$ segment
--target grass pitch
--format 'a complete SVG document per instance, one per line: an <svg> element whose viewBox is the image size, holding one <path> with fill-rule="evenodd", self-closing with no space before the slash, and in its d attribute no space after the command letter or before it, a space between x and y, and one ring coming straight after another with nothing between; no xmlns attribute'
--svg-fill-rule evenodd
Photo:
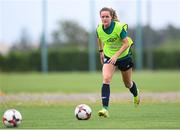
<svg viewBox="0 0 180 130"><path fill-rule="evenodd" d="M21 129L61 129L70 129L74 128L79 129L108 129L113 128L117 129L122 128L135 129L133 128L142 129L180 129L180 124L179 126L180 118L180 102L179 100L171 102L167 101L163 102L142 102L140 106L136 109L131 103L121 102L111 102L110 107L110 118L106 119L97 117L97 113L100 108L101 110L101 103L84 102L74 102L72 98L72 102L56 103L49 104L49 103L20 102L6 102L0 104L0 115L2 118L3 112L7 109L14 108L18 110L22 113L23 119L22 124L18 127ZM40 94L45 93L61 93L65 94L70 93L100 93L102 79L100 73L72 72L74 73L51 73L47 75L36 73L20 73L0 74L0 101L4 100L2 95L14 94L15 95L19 93L27 94L36 93ZM143 72L137 72L133 73L133 78L136 82L141 92L155 92L159 93L164 92L180 92L180 75L179 71L166 71L152 72L147 71ZM80 121L75 118L74 113L75 106L81 103L84 103L90 105L93 111L92 116L90 120L84 121ZM111 86L111 92L114 93L125 92L129 92L124 86L121 77L120 72L116 72L113 78ZM0 129L6 128L2 125L0 125Z"/></svg>
<svg viewBox="0 0 180 130"><path fill-rule="evenodd" d="M45 74L35 73L16 73L4 74L0 74L0 89L5 93L17 93L26 92L30 93L49 92L72 93L84 93L100 92L102 81L101 73L99 72L93 73L81 72L65 73L61 72L63 73L50 73L46 75ZM180 71L159 71L155 72L147 71L143 71L141 72L137 72L133 73L133 79L136 83L141 91L146 92L161 92L176 91L180 91ZM114 75L111 85L111 92L127 92L127 90L124 86L124 85L121 79L121 75L119 71L117 71Z"/></svg>
<svg viewBox="0 0 180 130"><path fill-rule="evenodd" d="M27 104L19 105L14 105L15 108L19 110L22 114L23 118L22 124L18 128L23 129L21 128L36 129L49 129L60 128L64 129L66 128L70 129L74 128L79 129L89 129L94 128L99 129L125 128L132 129L136 128L141 129L139 128L148 129L171 129L180 128L179 124L180 120L180 107L179 103L168 103L142 104L138 108L134 108L133 104L119 103L115 103L111 104L110 111L110 118L102 118L98 117L97 112L100 108L99 104L89 104L93 111L92 116L89 120L81 121L77 120L74 115L74 111L76 104L72 104L40 105ZM7 105L0 107L0 113L2 114L4 110L10 107ZM4 126L0 125L0 128L5 128Z"/></svg>

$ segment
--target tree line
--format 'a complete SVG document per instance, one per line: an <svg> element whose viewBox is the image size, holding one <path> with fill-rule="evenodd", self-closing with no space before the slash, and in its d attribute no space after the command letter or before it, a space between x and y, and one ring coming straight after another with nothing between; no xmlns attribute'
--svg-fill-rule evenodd
<svg viewBox="0 0 180 130"><path fill-rule="evenodd" d="M51 33L52 40L48 42L48 65L50 71L54 71L83 70L83 71L88 70L88 39L91 32L89 32L83 27L75 21L59 21L55 30ZM152 49L153 61L153 69L180 69L180 61L178 57L180 50L180 29L177 28L171 25L170 25L165 28L156 30L148 26L142 26L142 38L143 56L144 58L143 63L143 67L147 68L146 58L147 56L147 51L150 47ZM38 48L34 48L31 44L32 42L30 37L26 30L23 30L19 41L14 44L11 48L8 54L4 55L0 54L0 71L41 71L40 54L41 43ZM136 28L129 28L128 35L134 39L135 39ZM98 51L96 55L97 71L101 68L99 61Z"/></svg>

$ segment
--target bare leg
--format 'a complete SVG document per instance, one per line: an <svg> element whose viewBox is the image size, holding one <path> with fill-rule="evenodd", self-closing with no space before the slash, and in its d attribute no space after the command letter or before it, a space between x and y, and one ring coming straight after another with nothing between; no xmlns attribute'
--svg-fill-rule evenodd
<svg viewBox="0 0 180 130"><path fill-rule="evenodd" d="M121 71L122 75L122 78L124 83L127 88L129 88L130 91L133 95L134 96L133 101L136 107L137 106L138 106L140 102L140 99L138 95L140 95L137 93L139 93L137 88L135 82L132 81L132 68L131 68L126 71Z"/></svg>
<svg viewBox="0 0 180 130"><path fill-rule="evenodd" d="M113 76L115 70L115 66L111 64L104 64L102 70L103 80L103 84L110 84L110 82Z"/></svg>
<svg viewBox="0 0 180 130"><path fill-rule="evenodd" d="M130 89L131 88L133 83L132 80L132 68L131 68L126 71L121 71L123 81L125 86Z"/></svg>

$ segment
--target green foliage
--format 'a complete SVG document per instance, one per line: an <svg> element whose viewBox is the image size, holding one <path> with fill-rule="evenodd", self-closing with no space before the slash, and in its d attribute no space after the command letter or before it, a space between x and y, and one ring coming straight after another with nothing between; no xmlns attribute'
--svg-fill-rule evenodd
<svg viewBox="0 0 180 130"><path fill-rule="evenodd" d="M89 69L89 56L88 52L89 52L87 48L79 48L79 47L75 45L71 45L67 44L68 45L61 47L63 48L50 48L48 51L48 64L49 70L50 72L59 71L88 71ZM37 71L41 71L41 55L40 50L31 50L27 51L11 51L9 54L5 55L0 55L0 71L9 72L16 72ZM180 57L179 59L180 51L180 40L175 39L177 40L170 40L165 43L166 44L161 44L154 49L152 50L153 60L153 68L154 70L161 69L180 69ZM147 68L147 55L148 51L146 47L143 52L143 68ZM99 54L97 51L96 56L96 66L97 70L101 70L102 66L99 60ZM132 49L133 53L133 58L135 58L135 51L136 50Z"/></svg>
<svg viewBox="0 0 180 130"><path fill-rule="evenodd" d="M20 71L18 72L27 71L40 71L40 55L39 51L31 51L23 52L17 51L13 51L8 54L9 55L2 56L2 60L0 60L0 70L3 71L9 72L14 71Z"/></svg>
<svg viewBox="0 0 180 130"><path fill-rule="evenodd" d="M171 25L170 25L168 26L166 27L168 28L160 29L156 29L156 30L153 28L149 26L143 26L142 29L142 45L143 43L142 48L144 49L148 49L149 46L156 47L158 47L160 45L167 44L164 42L171 40L179 40L180 33L180 29L175 27ZM136 38L136 28L129 28L128 31L130 37L135 40ZM135 43L135 45L138 44L140 43Z"/></svg>
<svg viewBox="0 0 180 130"><path fill-rule="evenodd" d="M52 36L52 43L48 45L48 66L50 72L57 71L88 71L89 69L88 42L88 36L90 33L75 21L59 21L56 30L53 31ZM180 69L180 57L179 59L180 51L180 42L179 38L180 34L180 29L174 27L170 25L166 29L160 30L155 30L149 26L143 26L142 29L143 38L142 36L143 50L143 68L147 69L147 61L148 51L149 47L152 47L153 63L153 70L164 69ZM41 54L40 50L32 50L32 47L27 44L32 40L29 39L29 35L26 31L22 33L22 37L21 39L20 44L15 45L13 49L9 54L5 55L0 55L0 71L9 72L18 72L37 71L41 71ZM99 60L99 55L100 54L96 53L96 66L97 70L101 70L102 67ZM135 39L135 32L136 32L135 28L127 30L132 38ZM133 57L135 58L135 52L133 49ZM135 43L135 45L139 43Z"/></svg>
<svg viewBox="0 0 180 130"><path fill-rule="evenodd" d="M59 21L57 27L57 29L52 32L52 44L50 45L51 47L60 46L58 47L69 44L73 44L77 46L80 46L87 47L88 39L88 32L84 29L86 28L84 28L76 22L74 21L68 21L64 20L66 21Z"/></svg>
<svg viewBox="0 0 180 130"><path fill-rule="evenodd" d="M167 52L163 50L158 50L160 51L155 51L154 54L155 55L154 58L154 66L156 69L160 69L164 68L169 69L179 69L180 67L180 60L179 55L180 57L180 51L175 50L173 51L168 51L167 49Z"/></svg>
<svg viewBox="0 0 180 130"><path fill-rule="evenodd" d="M165 42L166 43L159 45L161 46L156 47L156 49L154 50L159 51L172 52L176 51L180 51L180 39L172 39L174 40L169 40Z"/></svg>
<svg viewBox="0 0 180 130"><path fill-rule="evenodd" d="M170 40L168 41L162 45L158 47L155 49L153 55L154 53L154 67L157 69L165 68L168 69L179 69L180 67L180 57L179 59L180 53L180 40Z"/></svg>
<svg viewBox="0 0 180 130"><path fill-rule="evenodd" d="M56 50L58 51L53 51L49 53L48 57L49 61L49 70L52 71L64 71L71 70L69 71L74 70L88 70L88 56L87 52L81 52L73 51L67 52L63 52Z"/></svg>
<svg viewBox="0 0 180 130"><path fill-rule="evenodd" d="M78 71L76 70L83 71L87 71L89 68L88 52L87 50L83 50L81 51L77 48L73 50L69 49L63 49L65 50L59 49L50 49L48 53L48 63L49 71ZM41 54L39 50L33 50L35 51L24 52L14 51L5 56L1 55L0 66L0 70L6 72L15 72L20 71L18 72L35 71L41 71ZM99 55L97 52L96 57L97 63L97 67L98 69L101 68L101 64L99 62Z"/></svg>

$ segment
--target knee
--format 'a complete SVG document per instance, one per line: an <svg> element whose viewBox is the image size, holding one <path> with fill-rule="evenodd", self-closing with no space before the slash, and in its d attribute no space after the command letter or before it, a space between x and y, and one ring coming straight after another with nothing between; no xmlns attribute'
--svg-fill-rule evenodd
<svg viewBox="0 0 180 130"><path fill-rule="evenodd" d="M110 76L107 75L103 77L103 83L108 84L110 84L111 80L111 76Z"/></svg>

